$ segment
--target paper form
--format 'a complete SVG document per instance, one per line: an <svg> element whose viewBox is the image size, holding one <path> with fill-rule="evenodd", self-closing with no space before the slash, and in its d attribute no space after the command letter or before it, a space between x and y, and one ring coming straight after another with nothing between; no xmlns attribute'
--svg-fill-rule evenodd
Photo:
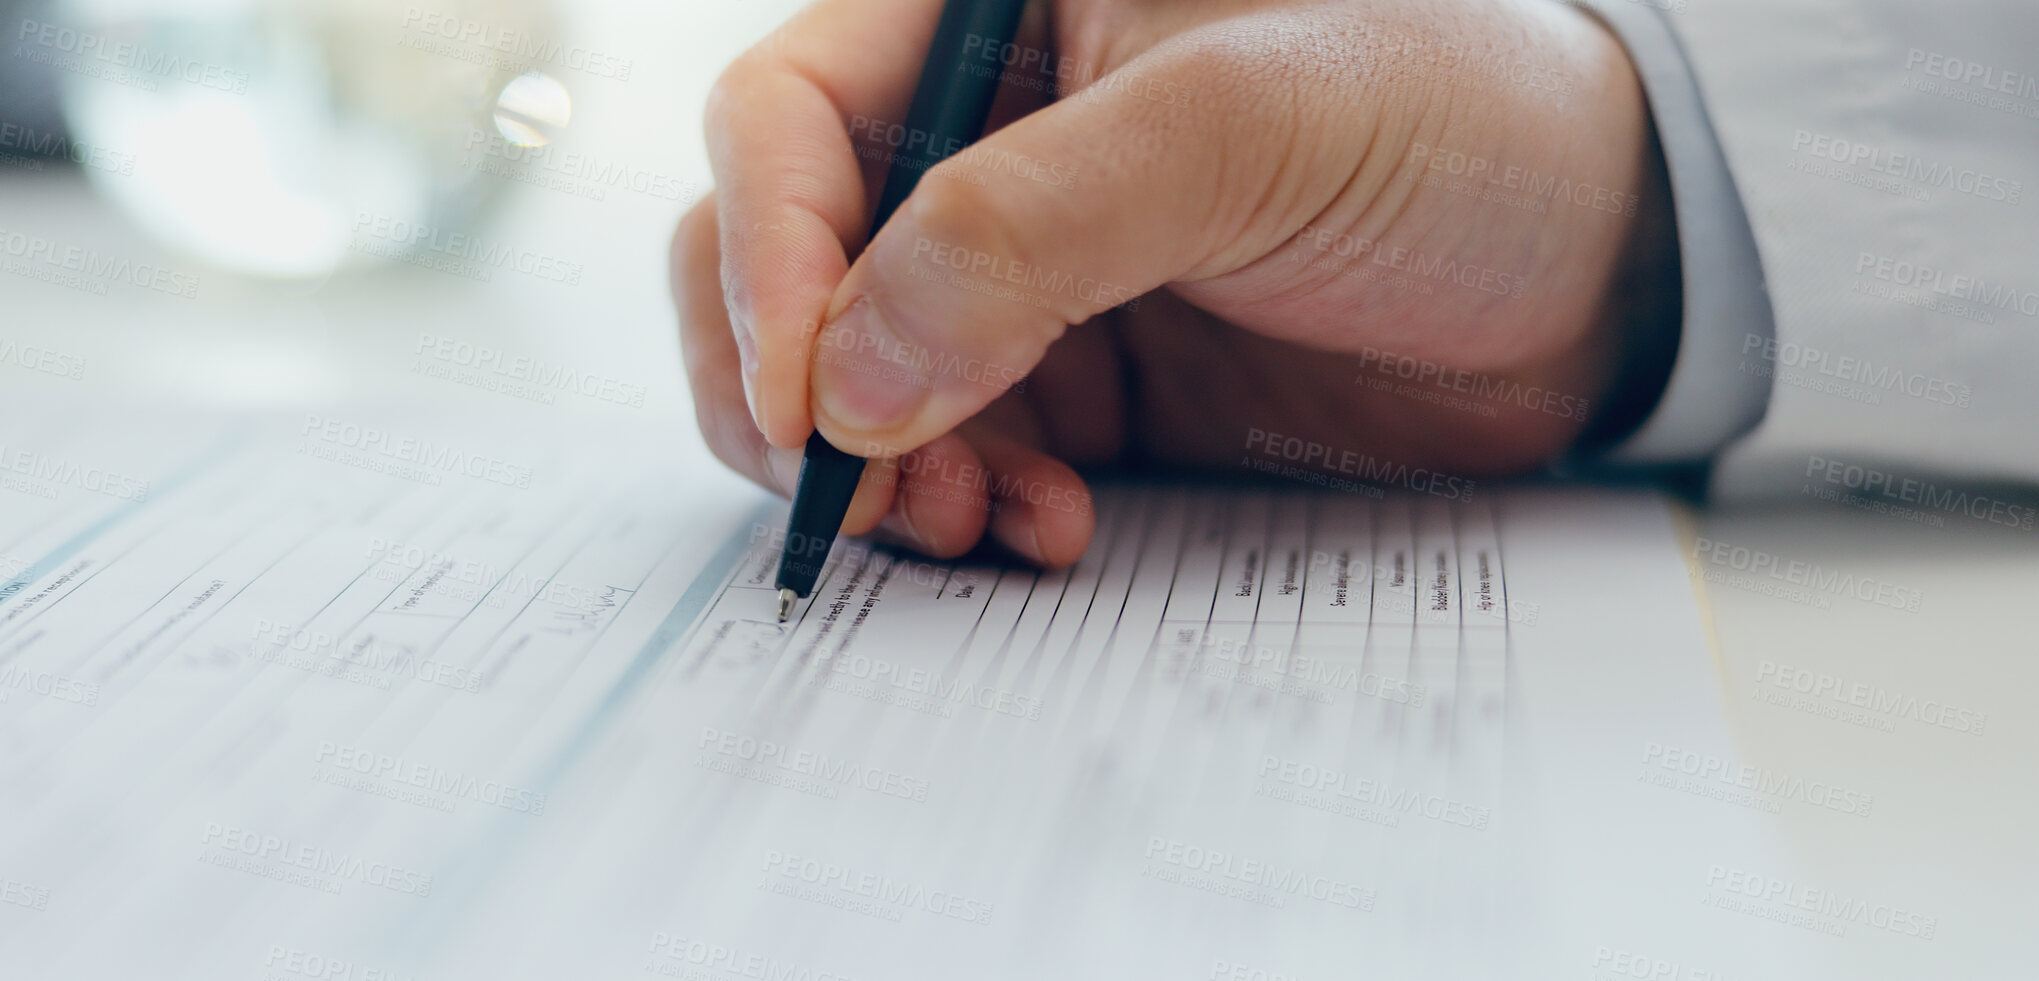
<svg viewBox="0 0 2039 981"><path fill-rule="evenodd" d="M148 492L124 497L54 472L0 516L10 573L0 597L0 885L0 943L22 976L859 978L1092 976L1096 978L1604 977L1605 950L1640 951L1736 977L1789 976L1798 940L1708 898L1726 869L1765 868L1758 810L1653 779L1667 753L1731 759L1689 589L1661 503L1647 496L1551 488L1501 492L1470 503L1255 487L1111 486L1099 492L1095 542L1069 570L940 563L847 540L788 624L776 623L771 576L782 505L715 520L654 469L520 483L516 465L397 473L252 435L185 452L138 437L116 450Z"/></svg>

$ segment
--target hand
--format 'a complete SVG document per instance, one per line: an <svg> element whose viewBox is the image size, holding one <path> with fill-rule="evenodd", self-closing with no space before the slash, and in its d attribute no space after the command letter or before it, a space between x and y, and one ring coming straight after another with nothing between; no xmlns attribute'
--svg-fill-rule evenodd
<svg viewBox="0 0 2039 981"><path fill-rule="evenodd" d="M1087 488L1070 464L1312 468L1366 482L1412 473L1486 477L1535 468L1573 445L1629 370L1623 287L1648 272L1677 279L1663 175L1639 84L1620 44L1586 14L1549 0L1373 0L1369 2L1066 0L1031 7L1016 46L967 54L1006 79L990 136L924 175L913 195L866 248L866 225L906 113L940 0L820 0L730 67L712 93L706 130L718 192L683 218L674 243L674 283L692 389L703 434L720 459L767 487L788 494L809 432L872 460L843 531L882 529L934 555L959 555L985 535L1043 565L1074 562L1094 529Z"/></svg>

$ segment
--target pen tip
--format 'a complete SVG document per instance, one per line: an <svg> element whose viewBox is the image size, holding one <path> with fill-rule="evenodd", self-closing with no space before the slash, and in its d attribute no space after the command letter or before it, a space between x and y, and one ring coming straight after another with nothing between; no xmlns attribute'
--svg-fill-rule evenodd
<svg viewBox="0 0 2039 981"><path fill-rule="evenodd" d="M794 591L788 588L781 588L779 592L777 614L778 622L786 622L798 597Z"/></svg>

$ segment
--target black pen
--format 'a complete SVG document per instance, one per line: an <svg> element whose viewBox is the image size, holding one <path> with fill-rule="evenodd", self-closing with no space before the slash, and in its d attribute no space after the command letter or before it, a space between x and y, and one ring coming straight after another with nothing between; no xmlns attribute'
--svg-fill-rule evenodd
<svg viewBox="0 0 2039 981"><path fill-rule="evenodd" d="M931 43L906 120L907 140L895 151L872 223L873 238L928 169L980 138L1003 74L1003 54L1014 38L1026 0L947 0ZM809 437L797 480L776 582L779 589L778 620L787 620L796 601L812 593L851 502L866 461L829 444L818 431Z"/></svg>

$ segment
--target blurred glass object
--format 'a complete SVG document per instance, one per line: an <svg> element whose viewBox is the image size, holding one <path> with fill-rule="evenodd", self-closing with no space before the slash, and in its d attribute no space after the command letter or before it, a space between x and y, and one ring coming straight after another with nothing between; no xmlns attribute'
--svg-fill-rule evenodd
<svg viewBox="0 0 2039 981"><path fill-rule="evenodd" d="M64 0L53 23L21 38L59 71L67 120L78 139L134 157L131 175L90 174L99 190L167 244L230 270L286 278L321 278L347 265L376 261L369 253L401 253L419 243L384 238L363 249L360 236L374 229L423 229L428 236L474 230L496 197L501 184L482 178L468 149L490 131L541 141L571 116L566 88L529 63L559 32L547 0Z"/></svg>
<svg viewBox="0 0 2039 981"><path fill-rule="evenodd" d="M504 89L496 101L495 120L498 131L509 143L521 147L543 146L550 142L550 130L564 127L571 119L571 102L567 92L557 80L538 72L531 72L512 80Z"/></svg>

